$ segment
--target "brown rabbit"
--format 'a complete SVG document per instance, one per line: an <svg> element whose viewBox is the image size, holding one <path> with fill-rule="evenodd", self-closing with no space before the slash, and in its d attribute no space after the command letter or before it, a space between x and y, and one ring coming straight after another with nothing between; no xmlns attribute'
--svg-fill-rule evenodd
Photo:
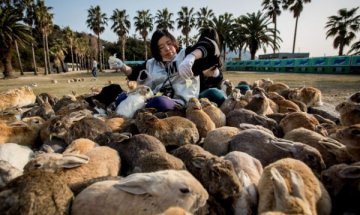
<svg viewBox="0 0 360 215"><path fill-rule="evenodd" d="M351 125L360 123L360 104L355 103L346 101L337 105L335 108L336 111L339 112L340 116L340 123L344 126L349 126Z"/></svg>
<svg viewBox="0 0 360 215"><path fill-rule="evenodd" d="M265 168L258 184L259 194L259 203L258 210L259 214L268 211L279 211L285 214L301 214L305 215L318 214L329 215L331 211L331 200L328 193L322 184L306 164L298 160L290 158L287 158L276 161Z"/></svg>
<svg viewBox="0 0 360 215"><path fill-rule="evenodd" d="M281 113L298 112L302 111L301 110L297 104L292 101L286 99L282 96L275 92L271 92L267 94L270 99L275 102L278 106L278 112Z"/></svg>
<svg viewBox="0 0 360 215"><path fill-rule="evenodd" d="M316 132L324 136L328 136L326 129L325 129L321 126L319 122L312 114L308 114L304 112L292 112L294 113L290 113L281 120L279 124L285 134L289 132L294 129L302 127Z"/></svg>
<svg viewBox="0 0 360 215"><path fill-rule="evenodd" d="M241 94L239 89L235 88L234 88L231 93L223 103L220 107L220 108L225 115L227 115L230 111L241 108L245 107L247 105L248 101L245 100Z"/></svg>
<svg viewBox="0 0 360 215"><path fill-rule="evenodd" d="M348 100L355 103L360 103L360 92L355 92L357 93L352 94L349 98Z"/></svg>
<svg viewBox="0 0 360 215"><path fill-rule="evenodd" d="M284 83L280 82L276 82L274 83L273 83L269 85L265 85L264 88L266 92L275 92L280 94L281 92L289 89L289 86Z"/></svg>
<svg viewBox="0 0 360 215"><path fill-rule="evenodd" d="M346 145L346 148L349 154L355 161L359 161L360 159L360 124L354 124L356 125L347 126L343 128L338 130L335 135L335 139L336 139L340 142Z"/></svg>
<svg viewBox="0 0 360 215"><path fill-rule="evenodd" d="M46 133L51 137L56 137L63 140L69 145L73 140L80 138L87 138L94 141L97 136L103 133L112 131L111 129L105 122L98 118L93 117L89 115L88 111L78 111L62 117L58 116L51 119L49 125L42 132L42 136L43 142L47 138Z"/></svg>
<svg viewBox="0 0 360 215"><path fill-rule="evenodd" d="M319 106L323 105L322 100L322 95L320 90L316 88L312 87L301 87L303 88L294 89L290 90L288 95L289 99L294 100L298 100L304 103L308 107Z"/></svg>
<svg viewBox="0 0 360 215"><path fill-rule="evenodd" d="M195 124L190 120L183 117L175 116L160 119L154 115L148 112L139 112L136 116L135 123L140 133L148 134L156 137L166 146L174 145L179 146L186 144L194 144L198 142L199 138L199 133L197 129Z"/></svg>
<svg viewBox="0 0 360 215"><path fill-rule="evenodd" d="M249 102L244 108L250 110L251 110L260 115L264 115L271 114L274 112L272 108L271 109L270 99L267 98L264 91L260 88L256 87L253 90L253 94L252 98Z"/></svg>
<svg viewBox="0 0 360 215"><path fill-rule="evenodd" d="M224 113L216 106L212 103L211 103L209 99L205 98L201 98L200 101L202 107L205 113L207 113L212 120L215 124L216 128L221 127L226 125L226 117Z"/></svg>
<svg viewBox="0 0 360 215"><path fill-rule="evenodd" d="M34 171L18 177L13 180L3 188L0 193L0 214L52 214L69 214L70 205L73 198L73 193L67 185L65 181L57 176L53 173L37 171Z"/></svg>
<svg viewBox="0 0 360 215"><path fill-rule="evenodd" d="M186 112L186 118L194 122L199 132L200 138L205 138L209 131L213 130L216 128L214 123L209 116L203 111L200 103L198 99L196 98L191 98L188 102Z"/></svg>

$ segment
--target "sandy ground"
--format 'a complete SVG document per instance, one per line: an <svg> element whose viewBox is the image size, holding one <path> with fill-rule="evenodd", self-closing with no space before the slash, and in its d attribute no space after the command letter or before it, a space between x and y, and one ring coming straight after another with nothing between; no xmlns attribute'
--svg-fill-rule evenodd
<svg viewBox="0 0 360 215"><path fill-rule="evenodd" d="M305 86L308 87L310 86L315 87L321 90L324 104L323 108L329 111L334 111L334 107L341 102L346 100L352 94L360 91L360 75L338 75L316 74L277 73L261 72L224 72L224 78L231 80L236 86L239 81L246 81L251 84L256 80L261 79L270 79L276 82L282 82L288 85L292 88ZM126 78L122 73L109 70L107 70L102 73L98 73L98 77L94 79L89 71L70 71L65 73L45 75L41 74L35 77L31 72L26 72L24 76L19 76L19 78L6 80L0 79L0 92L9 89L27 85L32 86L36 94L47 92L56 96L60 96L70 94L74 91L78 94L89 93L91 88L101 88L111 83L119 83L126 91ZM69 82L70 80L82 78L82 82ZM56 80L56 84L52 83Z"/></svg>

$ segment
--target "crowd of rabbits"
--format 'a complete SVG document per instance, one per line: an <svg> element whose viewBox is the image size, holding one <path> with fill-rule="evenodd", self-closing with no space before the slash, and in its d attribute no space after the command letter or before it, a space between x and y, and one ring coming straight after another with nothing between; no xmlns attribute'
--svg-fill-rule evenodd
<svg viewBox="0 0 360 215"><path fill-rule="evenodd" d="M145 108L147 100L155 95L147 86L135 86L127 93L119 85L112 83L100 91L82 95L64 95L60 99L46 93L36 95L29 86L0 93L0 214L103 214L114 215L137 214L141 215L170 214L220 215L235 214L253 215L280 214L331 215L360 214L360 123L360 92L356 92L346 100L333 105L333 112L322 108L323 103L321 90L313 87L291 88L285 83L262 79L251 83L241 82L248 85L248 90L244 93L228 80L223 81L221 88L227 98L220 107L206 98L191 98L185 107L176 106L172 111L160 112L153 108ZM126 95L121 102L117 103L120 95Z"/></svg>

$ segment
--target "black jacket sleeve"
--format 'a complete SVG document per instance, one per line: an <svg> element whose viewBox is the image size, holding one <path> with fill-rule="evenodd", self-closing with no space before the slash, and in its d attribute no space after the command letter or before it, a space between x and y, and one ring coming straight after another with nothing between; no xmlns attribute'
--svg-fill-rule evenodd
<svg viewBox="0 0 360 215"><path fill-rule="evenodd" d="M203 72L202 71L207 69L213 66L218 66L216 67L221 68L222 65L220 57L219 48L215 43L208 39L204 38L196 43L196 44L192 46L187 48L185 52L187 54L186 55L190 53L196 49L198 49L202 52L203 56L203 58L196 60L192 68L193 71L195 76L199 75Z"/></svg>
<svg viewBox="0 0 360 215"><path fill-rule="evenodd" d="M147 74L143 72L140 72L146 69L146 61L142 64L138 65L133 68L132 67L132 72L128 77L127 75L128 79L128 80L135 81L139 80L137 79L140 78L142 80L147 78ZM140 75L141 77L138 76Z"/></svg>

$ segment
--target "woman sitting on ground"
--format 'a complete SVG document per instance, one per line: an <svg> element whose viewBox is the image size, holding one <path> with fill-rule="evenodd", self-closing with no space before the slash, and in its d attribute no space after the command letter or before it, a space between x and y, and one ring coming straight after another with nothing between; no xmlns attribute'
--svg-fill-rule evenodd
<svg viewBox="0 0 360 215"><path fill-rule="evenodd" d="M219 63L213 59L219 58L219 49L217 43L206 37L200 38L198 42L193 46L184 49L180 49L178 43L172 34L165 30L156 30L151 39L151 49L153 57L141 65L137 66L133 69L117 59L116 63L110 63L112 68L118 68L127 76L129 80L136 80L141 85L149 86L153 91L155 95L162 95L170 97L175 104L185 106L189 99L193 97L198 98L200 91L200 83L202 75L209 77L214 76L219 77L220 75L218 68L213 67ZM202 71L206 71L205 75ZM212 67L213 69L208 69Z"/></svg>

